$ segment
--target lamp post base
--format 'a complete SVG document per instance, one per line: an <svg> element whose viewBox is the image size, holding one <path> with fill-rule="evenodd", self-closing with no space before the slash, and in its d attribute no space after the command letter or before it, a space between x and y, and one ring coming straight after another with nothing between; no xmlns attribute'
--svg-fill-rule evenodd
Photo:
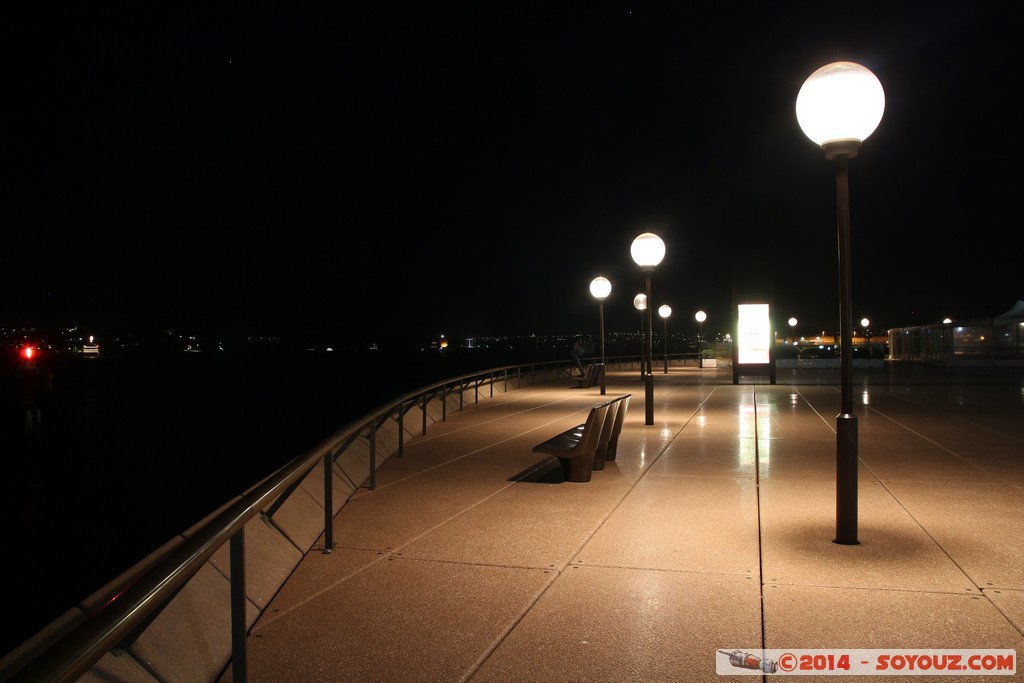
<svg viewBox="0 0 1024 683"><path fill-rule="evenodd" d="M837 498L836 521L836 537L833 541L838 544L853 545L859 544L857 535L858 519L858 427L856 414L837 414L836 422L837 444L837 473L836 485Z"/></svg>
<svg viewBox="0 0 1024 683"><path fill-rule="evenodd" d="M645 425L654 425L654 401L653 376L649 371L645 376Z"/></svg>

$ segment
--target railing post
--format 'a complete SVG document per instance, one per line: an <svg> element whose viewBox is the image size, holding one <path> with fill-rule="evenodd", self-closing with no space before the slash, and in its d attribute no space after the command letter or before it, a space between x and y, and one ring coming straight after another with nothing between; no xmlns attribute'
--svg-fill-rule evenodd
<svg viewBox="0 0 1024 683"><path fill-rule="evenodd" d="M428 400L427 395L425 392L422 396L422 428L421 435L426 435L427 429L427 406Z"/></svg>
<svg viewBox="0 0 1024 683"><path fill-rule="evenodd" d="M404 402L399 404L398 411L398 438L399 440L397 457L402 457L404 453Z"/></svg>
<svg viewBox="0 0 1024 683"><path fill-rule="evenodd" d="M331 453L327 452L323 457L324 471L324 534L325 540L323 554L329 554L332 550L334 545L333 542L333 477L332 466L333 458Z"/></svg>
<svg viewBox="0 0 1024 683"><path fill-rule="evenodd" d="M230 598L232 653L232 680L241 683L247 683L246 619L244 525L230 538L229 545L230 571Z"/></svg>
<svg viewBox="0 0 1024 683"><path fill-rule="evenodd" d="M377 425L375 419L370 426L369 442L370 450L370 490L375 490L376 480L376 439Z"/></svg>

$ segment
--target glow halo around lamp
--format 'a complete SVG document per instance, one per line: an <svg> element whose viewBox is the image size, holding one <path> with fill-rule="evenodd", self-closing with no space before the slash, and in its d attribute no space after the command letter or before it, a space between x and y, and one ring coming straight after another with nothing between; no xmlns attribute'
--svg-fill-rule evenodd
<svg viewBox="0 0 1024 683"><path fill-rule="evenodd" d="M664 258L666 251L664 242L657 234L646 232L637 236L632 243L630 251L633 259L642 269L647 270L652 269L658 265Z"/></svg>
<svg viewBox="0 0 1024 683"><path fill-rule="evenodd" d="M600 300L606 299L610 294L612 286L609 280L602 276L600 276L591 281L589 288L590 292L595 299Z"/></svg>
<svg viewBox="0 0 1024 683"><path fill-rule="evenodd" d="M806 136L826 151L826 157L832 159L836 155L843 155L849 158L855 157L860 143L874 132L881 120L885 104L884 91L878 78L867 68L854 62L838 61L821 67L807 78L799 91L796 102L796 113L799 125Z"/></svg>

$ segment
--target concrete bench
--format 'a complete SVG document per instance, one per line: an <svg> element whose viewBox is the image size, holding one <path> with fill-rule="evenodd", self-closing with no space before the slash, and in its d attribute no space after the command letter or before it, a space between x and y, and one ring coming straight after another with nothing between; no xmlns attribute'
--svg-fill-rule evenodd
<svg viewBox="0 0 1024 683"><path fill-rule="evenodd" d="M572 428L534 447L532 452L553 455L559 458L566 481L579 482L590 482L593 470L603 470L606 460L615 458L618 438L631 395L628 394L592 407L585 423Z"/></svg>

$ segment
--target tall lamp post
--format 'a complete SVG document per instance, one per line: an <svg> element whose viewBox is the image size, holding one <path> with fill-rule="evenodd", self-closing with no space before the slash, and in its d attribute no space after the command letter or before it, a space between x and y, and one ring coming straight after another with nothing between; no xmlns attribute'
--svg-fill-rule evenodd
<svg viewBox="0 0 1024 683"><path fill-rule="evenodd" d="M668 374L668 357L667 334L667 322L672 310L669 305L663 305L659 307L659 314L662 318L664 323L664 373Z"/></svg>
<svg viewBox="0 0 1024 683"><path fill-rule="evenodd" d="M837 227L839 250L841 348L841 411L837 418L837 494L836 543L852 545L857 544L857 490L858 450L857 417L853 414L851 280L848 172L848 160L857 156L859 145L876 129L884 110L884 92L877 76L861 65L846 60L825 65L811 74L802 85L796 100L796 113L799 124L805 135L824 150L826 159L836 161L837 213Z"/></svg>
<svg viewBox="0 0 1024 683"><path fill-rule="evenodd" d="M635 308L640 312L641 318L640 330L641 332L641 351L640 374L641 381L644 381L645 376L646 352L646 344L644 330L644 321L645 323L644 313L647 307L647 295L643 293L639 293L634 298L633 303Z"/></svg>
<svg viewBox="0 0 1024 683"><path fill-rule="evenodd" d="M707 314L702 310L698 310L695 315L695 319L698 323L698 367L702 367L702 327L707 318Z"/></svg>
<svg viewBox="0 0 1024 683"><path fill-rule="evenodd" d="M797 318L793 317L789 317L788 323L791 328L791 335L793 339L793 344L796 345L797 343L797 338L795 332L795 328L798 322Z"/></svg>
<svg viewBox="0 0 1024 683"><path fill-rule="evenodd" d="M604 301L609 295L611 291L611 284L609 280L603 276L599 276L590 283L590 291L592 295L599 303L600 319L600 335L601 357L600 380L600 394L605 396L606 392L605 363L605 337L603 307Z"/></svg>
<svg viewBox="0 0 1024 683"><path fill-rule="evenodd" d="M664 257L665 253L665 245L662 239L654 233L646 232L636 236L631 245L631 255L633 259L645 274L646 288L646 301L651 302L651 274ZM652 368L653 362L652 331L652 316L650 310L647 310L647 372L645 376L645 425L654 425L654 400Z"/></svg>

